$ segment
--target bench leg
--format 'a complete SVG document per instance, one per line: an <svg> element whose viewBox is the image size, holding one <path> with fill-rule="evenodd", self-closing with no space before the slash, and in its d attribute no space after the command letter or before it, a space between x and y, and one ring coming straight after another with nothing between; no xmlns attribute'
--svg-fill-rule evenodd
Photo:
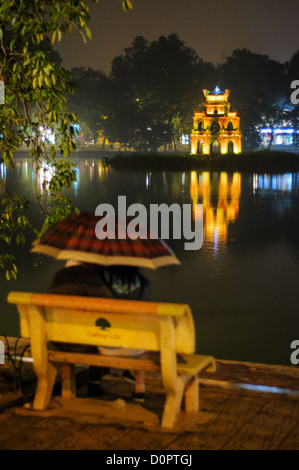
<svg viewBox="0 0 299 470"><path fill-rule="evenodd" d="M184 382L177 378L176 389L166 392L166 400L163 413L162 422L162 427L172 428L176 422L182 400L184 389Z"/></svg>
<svg viewBox="0 0 299 470"><path fill-rule="evenodd" d="M55 380L57 373L57 369L52 363L48 362L46 374L39 375L38 378L37 388L33 404L33 410L45 410L51 398L53 388Z"/></svg>
<svg viewBox="0 0 299 470"><path fill-rule="evenodd" d="M191 379L186 385L185 396L185 411L188 412L195 412L199 411L199 382L198 375L197 375Z"/></svg>
<svg viewBox="0 0 299 470"><path fill-rule="evenodd" d="M47 345L46 338L46 327L43 310L33 306L31 306L30 315L31 349L32 353L34 370L38 380L36 394L33 403L33 409L38 410L44 410L47 406L50 400L55 380L57 374L57 370L54 364L48 361Z"/></svg>
<svg viewBox="0 0 299 470"><path fill-rule="evenodd" d="M62 367L62 398L67 400L72 398L75 397L76 393L75 378L75 365L73 364L68 364L64 363Z"/></svg>

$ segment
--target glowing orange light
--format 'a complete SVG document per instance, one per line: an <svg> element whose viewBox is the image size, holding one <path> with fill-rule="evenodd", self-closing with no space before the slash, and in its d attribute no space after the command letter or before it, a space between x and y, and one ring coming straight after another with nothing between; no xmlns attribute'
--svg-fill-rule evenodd
<svg viewBox="0 0 299 470"><path fill-rule="evenodd" d="M217 180L211 181L211 177L209 172L203 172L200 177L194 170L191 174L190 194L193 204L193 215L195 219L199 215L195 212L196 204L203 204L203 222L204 238L205 242L214 244L216 237L218 242L226 243L229 224L235 221L239 213L239 202L241 191L241 173L234 173L231 177L225 172L221 172ZM217 200L217 207L212 203L213 199Z"/></svg>
<svg viewBox="0 0 299 470"><path fill-rule="evenodd" d="M228 102L229 90L222 92L217 86L213 92L202 90L207 100L203 104L205 112L194 112L193 121L193 129L191 135L191 155L197 155L201 154L206 155L214 152L214 145L219 144L221 154L234 153L236 154L241 153L241 143L240 120L237 112L230 112L230 103Z"/></svg>

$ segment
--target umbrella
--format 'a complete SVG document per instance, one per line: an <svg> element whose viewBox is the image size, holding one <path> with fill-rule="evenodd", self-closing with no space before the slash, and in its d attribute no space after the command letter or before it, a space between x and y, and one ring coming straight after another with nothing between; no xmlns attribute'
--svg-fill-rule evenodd
<svg viewBox="0 0 299 470"><path fill-rule="evenodd" d="M133 240L126 235L124 239L116 239L107 238L103 240L98 239L95 232L96 224L100 221L99 217L89 213L82 213L80 214L72 215L48 228L44 235L33 243L33 247L30 251L52 256L57 259L72 260L103 265L105 266L116 265L120 265L133 266L154 269L164 266L171 265L179 265L180 263L172 251L163 240L150 238L150 231L146 239L137 238ZM115 236L118 233L116 224Z"/></svg>

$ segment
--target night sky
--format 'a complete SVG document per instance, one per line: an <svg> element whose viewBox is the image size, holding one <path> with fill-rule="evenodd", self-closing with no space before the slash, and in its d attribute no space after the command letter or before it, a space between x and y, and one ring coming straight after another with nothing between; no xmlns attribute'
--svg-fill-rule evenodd
<svg viewBox="0 0 299 470"><path fill-rule="evenodd" d="M267 54L270 58L283 62L288 61L299 48L298 20L299 0L150 0L132 0L134 9L127 13L123 11L119 0L99 0L99 3L90 5L92 39L85 44L77 32L63 38L61 43L55 46L64 60L64 67L69 68L83 66L109 72L112 59L121 53L125 47L129 47L135 36L140 35L151 41L157 39L162 35L177 33L186 46L193 47L201 59L215 63L222 62L235 49L246 48L253 52Z"/></svg>

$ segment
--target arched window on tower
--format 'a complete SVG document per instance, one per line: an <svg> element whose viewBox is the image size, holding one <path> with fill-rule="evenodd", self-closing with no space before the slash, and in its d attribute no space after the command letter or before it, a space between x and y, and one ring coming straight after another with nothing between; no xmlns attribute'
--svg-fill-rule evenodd
<svg viewBox="0 0 299 470"><path fill-rule="evenodd" d="M234 129L232 122L230 121L227 127L228 132L229 131L233 131Z"/></svg>
<svg viewBox="0 0 299 470"><path fill-rule="evenodd" d="M230 154L234 153L234 143L231 141L229 141L228 146L228 153Z"/></svg>
<svg viewBox="0 0 299 470"><path fill-rule="evenodd" d="M202 155L203 153L203 143L204 142L200 141L197 143L197 153L198 155Z"/></svg>
<svg viewBox="0 0 299 470"><path fill-rule="evenodd" d="M218 122L216 121L214 121L211 126L211 132L214 134L218 133L220 130L220 126Z"/></svg>
<svg viewBox="0 0 299 470"><path fill-rule="evenodd" d="M221 148L220 143L217 141L213 141L210 145L210 154L220 154Z"/></svg>

